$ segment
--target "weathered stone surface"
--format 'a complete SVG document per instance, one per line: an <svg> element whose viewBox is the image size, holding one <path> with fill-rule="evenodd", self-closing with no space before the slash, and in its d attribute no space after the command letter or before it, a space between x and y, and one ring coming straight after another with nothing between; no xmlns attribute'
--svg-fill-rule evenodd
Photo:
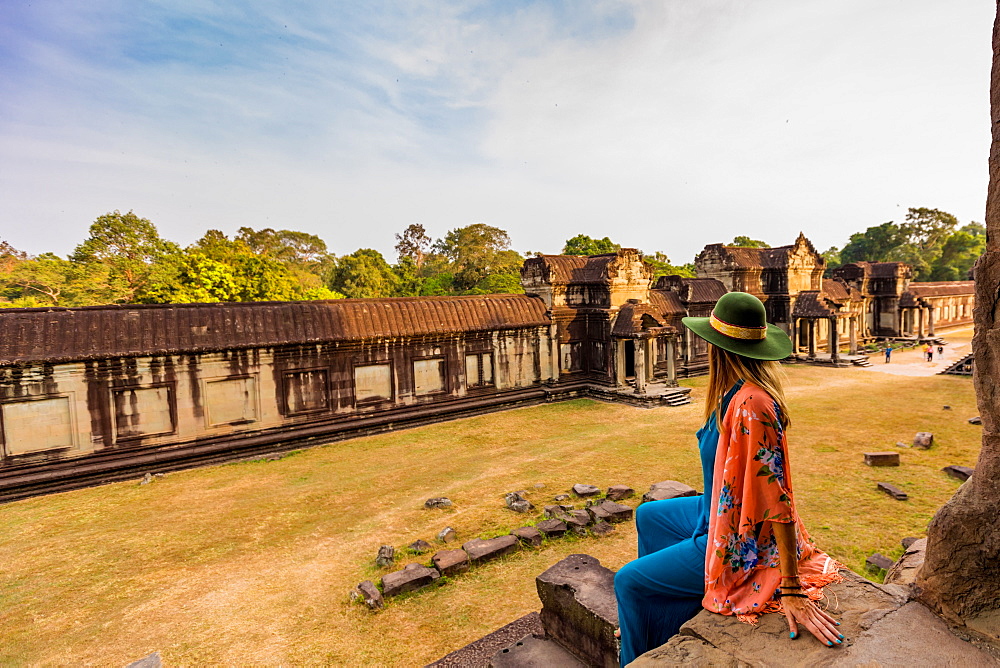
<svg viewBox="0 0 1000 668"><path fill-rule="evenodd" d="M412 563L399 570L385 575L381 578L383 595L387 597L401 594L422 588L432 583L440 577L440 573L435 569L420 565L421 564Z"/></svg>
<svg viewBox="0 0 1000 668"><path fill-rule="evenodd" d="M436 497L425 500L425 508L432 509L437 509L451 507L453 504L451 500L445 497Z"/></svg>
<svg viewBox="0 0 1000 668"><path fill-rule="evenodd" d="M532 612L465 646L426 666L426 668L483 668L489 665L492 656L502 649L527 635L544 636L545 632L538 612Z"/></svg>
<svg viewBox="0 0 1000 668"><path fill-rule="evenodd" d="M535 526L540 532L551 538L560 537L565 534L568 528L565 522L557 519L547 519L538 522Z"/></svg>
<svg viewBox="0 0 1000 668"><path fill-rule="evenodd" d="M871 453L864 453L864 463L869 466L881 467L900 466L900 455L896 452L873 452Z"/></svg>
<svg viewBox="0 0 1000 668"><path fill-rule="evenodd" d="M606 494L606 498L614 501L618 501L633 497L635 493L634 489L626 485L614 485L609 487Z"/></svg>
<svg viewBox="0 0 1000 668"><path fill-rule="evenodd" d="M583 497L595 496L600 494L600 489L594 485L584 484L575 484L571 490L578 496Z"/></svg>
<svg viewBox="0 0 1000 668"><path fill-rule="evenodd" d="M602 503L587 509L595 521L603 520L612 523L617 523L627 521L632 519L634 511L631 507L608 500L602 501Z"/></svg>
<svg viewBox="0 0 1000 668"><path fill-rule="evenodd" d="M918 540L921 540L917 537L905 537L901 540L901 544L904 549L905 550L909 549L910 546Z"/></svg>
<svg viewBox="0 0 1000 668"><path fill-rule="evenodd" d="M572 498L567 494L559 494L554 497L554 501L561 504L563 502L568 501Z"/></svg>
<svg viewBox="0 0 1000 668"><path fill-rule="evenodd" d="M428 551L432 549L432 545L421 539L419 539L407 547L416 554L421 554Z"/></svg>
<svg viewBox="0 0 1000 668"><path fill-rule="evenodd" d="M738 660L734 657L700 639L680 634L673 637L669 642L638 657L630 664L628 668L662 668L686 666L720 668L747 668L752 665Z"/></svg>
<svg viewBox="0 0 1000 668"><path fill-rule="evenodd" d="M384 568L392 566L395 560L395 548L390 545L382 545L379 549L375 560L377 565Z"/></svg>
<svg viewBox="0 0 1000 668"><path fill-rule="evenodd" d="M517 538L522 543L537 547L541 545L543 538L542 534L536 527L522 527L512 531L511 534Z"/></svg>
<svg viewBox="0 0 1000 668"><path fill-rule="evenodd" d="M913 447L926 450L933 446L933 434L929 432L918 432L915 436L913 442Z"/></svg>
<svg viewBox="0 0 1000 668"><path fill-rule="evenodd" d="M650 486L650 490L643 495L641 503L659 500L697 495L698 493L694 488L677 481L661 481Z"/></svg>
<svg viewBox="0 0 1000 668"><path fill-rule="evenodd" d="M448 543L457 540L458 538L456 531L451 527L446 527L438 533L436 538L440 542Z"/></svg>
<svg viewBox="0 0 1000 668"><path fill-rule="evenodd" d="M512 492L505 495L505 501L507 508L515 512L524 513L534 509L534 505L529 502L520 492Z"/></svg>
<svg viewBox="0 0 1000 668"><path fill-rule="evenodd" d="M362 600L370 609L377 610L382 608L384 603L382 594L370 579L360 583L352 593L352 599L355 593L358 598Z"/></svg>
<svg viewBox="0 0 1000 668"><path fill-rule="evenodd" d="M950 465L941 469L951 477L964 482L970 478L974 472L974 469L970 467L955 465Z"/></svg>
<svg viewBox="0 0 1000 668"><path fill-rule="evenodd" d="M615 668L619 666L617 643L614 632L618 625L617 606L613 587L614 573L601 565L598 560L587 555L576 554L569 556L552 566L536 578L536 585L542 604L541 618L548 634L554 638L589 666Z"/></svg>
<svg viewBox="0 0 1000 668"><path fill-rule="evenodd" d="M982 421L981 417L977 416L974 417L969 419L967 423L974 425L982 425Z"/></svg>
<svg viewBox="0 0 1000 668"><path fill-rule="evenodd" d="M519 540L514 535L506 535L488 539L473 539L463 544L463 548L469 556L470 561L474 563L480 563L509 554L517 550Z"/></svg>
<svg viewBox="0 0 1000 668"><path fill-rule="evenodd" d="M462 549L441 550L434 554L431 559L435 567L443 576L452 576L465 571L469 566L469 558L466 552Z"/></svg>
<svg viewBox="0 0 1000 668"><path fill-rule="evenodd" d="M583 528L591 524L593 521L588 511L580 509L578 510L570 510L565 513L565 516L557 518L564 520L571 529L575 527L579 528Z"/></svg>
<svg viewBox="0 0 1000 668"><path fill-rule="evenodd" d="M875 553L866 558L866 563L869 567L873 567L877 569L886 570L890 569L894 564L893 560L879 553Z"/></svg>
<svg viewBox="0 0 1000 668"><path fill-rule="evenodd" d="M572 506L559 504L561 505L549 505L545 506L544 511L545 516L551 518L564 515L568 511L573 510Z"/></svg>
<svg viewBox="0 0 1000 668"><path fill-rule="evenodd" d="M892 484L883 482L879 482L877 485L877 489L887 494L897 500L908 500L908 494Z"/></svg>
<svg viewBox="0 0 1000 668"><path fill-rule="evenodd" d="M162 658L158 650L145 657L127 665L126 668L162 668Z"/></svg>
<svg viewBox="0 0 1000 668"><path fill-rule="evenodd" d="M917 573L924 562L924 557L927 539L916 539L910 544L905 546L904 554L889 568L884 580L885 584L912 585L916 580Z"/></svg>
<svg viewBox="0 0 1000 668"><path fill-rule="evenodd" d="M604 521L600 521L595 523L590 527L590 531L596 536L601 537L609 535L615 531L614 525Z"/></svg>
<svg viewBox="0 0 1000 668"><path fill-rule="evenodd" d="M489 664L489 668L586 668L586 666L564 648L556 642L545 638L528 635L518 641L512 645L503 649L492 657Z"/></svg>

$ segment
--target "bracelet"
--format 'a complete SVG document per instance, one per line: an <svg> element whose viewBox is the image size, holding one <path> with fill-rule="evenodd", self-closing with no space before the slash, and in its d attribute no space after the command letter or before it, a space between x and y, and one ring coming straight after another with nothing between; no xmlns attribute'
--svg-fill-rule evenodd
<svg viewBox="0 0 1000 668"><path fill-rule="evenodd" d="M791 597L806 598L811 598L807 594L797 593L784 593L778 590L775 594L775 598Z"/></svg>
<svg viewBox="0 0 1000 668"><path fill-rule="evenodd" d="M795 586L789 585L780 585L780 589L800 589L804 588L800 585L793 585Z"/></svg>

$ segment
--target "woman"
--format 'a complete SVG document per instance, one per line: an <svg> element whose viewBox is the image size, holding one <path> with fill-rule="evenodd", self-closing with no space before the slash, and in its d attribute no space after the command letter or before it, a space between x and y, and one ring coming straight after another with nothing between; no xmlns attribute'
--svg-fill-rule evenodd
<svg viewBox="0 0 1000 668"><path fill-rule="evenodd" d="M797 638L800 625L830 647L843 642L835 620L813 602L822 597L821 587L840 580L837 563L815 547L795 512L784 433L790 422L779 376L780 366L776 361L791 354L791 340L781 329L766 323L764 305L753 295L733 291L719 299L710 318L685 317L682 323L709 343L709 375L704 426L697 432L706 493L699 496L649 502L637 508L638 559L626 564L615 576L621 636L621 665L625 665L647 651L664 643L702 608L752 623L763 613L783 610L790 625L790 638Z"/></svg>

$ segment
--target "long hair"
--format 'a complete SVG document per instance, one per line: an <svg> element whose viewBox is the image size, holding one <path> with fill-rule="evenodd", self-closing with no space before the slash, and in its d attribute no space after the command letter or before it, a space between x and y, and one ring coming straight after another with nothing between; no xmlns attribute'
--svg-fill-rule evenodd
<svg viewBox="0 0 1000 668"><path fill-rule="evenodd" d="M753 359L733 353L712 344L708 344L709 378L704 413L706 421L715 410L717 424L721 430L722 421L721 406L724 395L740 378L746 383L754 385L764 390L774 399L780 410L779 418L783 428L787 428L791 423L785 401L783 387L783 373L778 362Z"/></svg>

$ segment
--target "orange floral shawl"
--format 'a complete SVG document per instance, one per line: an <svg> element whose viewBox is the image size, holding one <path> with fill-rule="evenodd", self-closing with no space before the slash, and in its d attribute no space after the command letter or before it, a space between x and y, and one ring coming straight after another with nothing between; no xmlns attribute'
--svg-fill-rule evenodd
<svg viewBox="0 0 1000 668"><path fill-rule="evenodd" d="M780 601L774 595L780 583L779 556L772 522L795 522L799 575L804 590L813 600L822 598L822 586L843 580L837 570L843 566L818 549L810 538L795 510L785 437L776 402L761 388L745 383L731 399L722 422L715 462L706 559L706 591L702 604L708 610L727 615L735 615L742 621L755 624L761 614L781 610Z"/></svg>

